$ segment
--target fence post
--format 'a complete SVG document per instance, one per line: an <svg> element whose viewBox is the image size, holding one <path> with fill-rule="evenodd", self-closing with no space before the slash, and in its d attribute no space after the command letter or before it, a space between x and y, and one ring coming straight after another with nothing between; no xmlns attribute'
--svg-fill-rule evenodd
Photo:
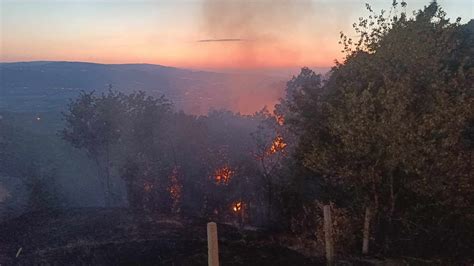
<svg viewBox="0 0 474 266"><path fill-rule="evenodd" d="M367 207L365 211L364 225L363 232L363 239L362 254L364 255L368 254L369 248L370 229L370 216L371 216L369 207Z"/></svg>
<svg viewBox="0 0 474 266"><path fill-rule="evenodd" d="M332 229L332 225L331 212L330 205L326 205L323 207L324 221L325 242L326 257L327 265L334 265L334 253Z"/></svg>
<svg viewBox="0 0 474 266"><path fill-rule="evenodd" d="M208 266L219 266L218 247L217 226L215 222L211 222L207 224L207 231L208 251Z"/></svg>

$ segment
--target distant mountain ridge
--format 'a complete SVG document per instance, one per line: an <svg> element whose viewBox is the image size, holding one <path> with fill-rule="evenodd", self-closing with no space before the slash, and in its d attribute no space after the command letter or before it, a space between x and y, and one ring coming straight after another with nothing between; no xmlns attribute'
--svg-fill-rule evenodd
<svg viewBox="0 0 474 266"><path fill-rule="evenodd" d="M32 111L40 112L64 109L68 99L76 97L80 91L93 91L102 92L107 90L110 85L116 90L127 92L142 90L153 96L159 96L164 95L175 103L176 108L190 113L199 114L205 113L211 108L222 108L249 113L260 109L265 105L274 103L281 95L286 80L268 75L243 73L238 74L193 70L150 64L105 64L82 62L54 61L34 61L26 62L0 63L0 109L25 112Z"/></svg>

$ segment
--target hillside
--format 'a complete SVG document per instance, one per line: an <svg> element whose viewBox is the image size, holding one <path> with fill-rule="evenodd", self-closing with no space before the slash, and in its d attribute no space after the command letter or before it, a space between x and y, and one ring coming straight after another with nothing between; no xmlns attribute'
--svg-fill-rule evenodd
<svg viewBox="0 0 474 266"><path fill-rule="evenodd" d="M40 264L59 265L207 265L206 221L132 213L124 209L105 209L91 208L69 210L56 213L47 212L29 213L0 225L0 263L8 265L36 265ZM222 265L314 265L315 261L282 247L270 243L260 232L241 232L229 225L219 224L220 257ZM22 249L16 257L20 247Z"/></svg>
<svg viewBox="0 0 474 266"><path fill-rule="evenodd" d="M284 79L280 77L267 75L260 73L222 73L190 70L149 64L102 64L79 62L60 62L39 61L35 62L0 63L0 109L6 109L11 111L32 112L57 111L62 110L70 98L75 98L80 91L93 91L102 92L107 90L111 84L114 89L124 92L142 90L153 96L159 96L164 95L174 103L177 109L190 113L199 114L205 113L211 108L219 109L224 108L245 113L251 113L260 109L265 105L272 105L281 95L284 85Z"/></svg>

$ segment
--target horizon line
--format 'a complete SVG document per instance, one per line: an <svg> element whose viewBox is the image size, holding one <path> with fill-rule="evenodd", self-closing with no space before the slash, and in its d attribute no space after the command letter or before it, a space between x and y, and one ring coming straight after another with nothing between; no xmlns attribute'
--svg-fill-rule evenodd
<svg viewBox="0 0 474 266"><path fill-rule="evenodd" d="M40 60L12 61L8 60L0 60L0 64L19 63L42 63L40 62L49 63L57 63L61 62L66 63L85 63L101 65L152 65L165 67L172 68L189 69L196 70L216 69L239 70L247 70L270 69L282 69L301 68L305 67L314 68L331 68L335 65L328 66L306 65L282 66L250 66L246 67L218 66L180 66L166 65L157 63L141 62L117 63L109 63L97 61L89 61L67 60L52 60L42 59Z"/></svg>

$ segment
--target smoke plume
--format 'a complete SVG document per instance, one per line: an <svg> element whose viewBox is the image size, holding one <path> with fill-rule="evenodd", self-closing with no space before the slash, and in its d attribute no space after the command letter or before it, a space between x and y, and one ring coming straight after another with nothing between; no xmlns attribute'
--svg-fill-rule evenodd
<svg viewBox="0 0 474 266"><path fill-rule="evenodd" d="M271 59L267 58L271 54L278 56L297 57L299 53L292 45L292 34L296 31L305 18L313 14L313 7L311 1L305 0L205 0L202 7L203 22L202 20L203 33L208 35L201 41L214 42L232 42L232 50L237 60L244 65L251 66L257 66Z"/></svg>

